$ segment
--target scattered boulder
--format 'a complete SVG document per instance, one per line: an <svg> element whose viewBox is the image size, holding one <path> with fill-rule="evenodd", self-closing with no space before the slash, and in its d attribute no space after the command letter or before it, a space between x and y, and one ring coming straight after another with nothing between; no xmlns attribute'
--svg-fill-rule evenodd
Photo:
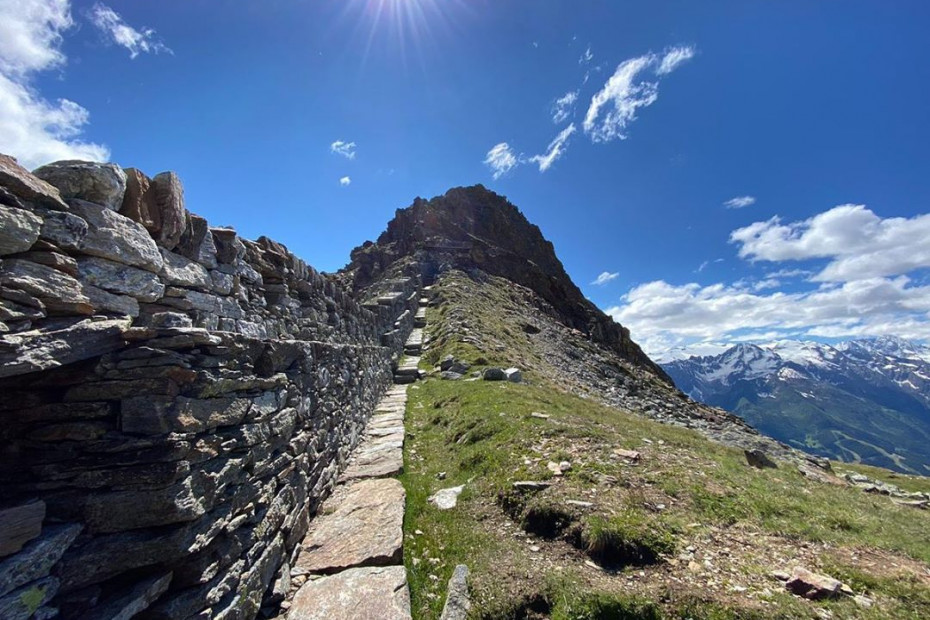
<svg viewBox="0 0 930 620"><path fill-rule="evenodd" d="M459 485L459 486L443 489L435 493L428 498L428 501L436 506L439 510L447 510L453 508L457 505L457 499L463 490L465 485Z"/></svg>
<svg viewBox="0 0 930 620"><path fill-rule="evenodd" d="M484 370L483 379L487 381L502 381L506 379L506 376L503 369L496 367L490 367Z"/></svg>
<svg viewBox="0 0 930 620"><path fill-rule="evenodd" d="M627 460L632 462L636 462L640 460L641 454L639 451L623 449L624 448L617 448L613 450L613 453L619 457Z"/></svg>
<svg viewBox="0 0 930 620"><path fill-rule="evenodd" d="M796 595L813 600L838 597L841 593L844 586L841 582L831 577L811 572L801 567L795 567L785 585L786 589Z"/></svg>
<svg viewBox="0 0 930 620"><path fill-rule="evenodd" d="M42 166L32 172L35 176L47 182L58 189L62 198L66 200L79 199L100 205L117 212L122 205L127 183L127 175L118 165L111 163L102 163L74 160L64 160Z"/></svg>
<svg viewBox="0 0 930 620"><path fill-rule="evenodd" d="M454 570L453 574L448 583L447 597L439 620L467 620L469 611L471 607L468 589L467 580L469 573L467 566L463 565L457 565Z"/></svg>
<svg viewBox="0 0 930 620"><path fill-rule="evenodd" d="M745 457L749 465L760 469L771 468L778 468L777 464L763 451L759 449L755 449L751 450L744 450Z"/></svg>
<svg viewBox="0 0 930 620"><path fill-rule="evenodd" d="M27 210L7 207L0 205L0 255L7 255L26 251L38 240L42 225L42 219Z"/></svg>
<svg viewBox="0 0 930 620"><path fill-rule="evenodd" d="M508 382L518 383L522 382L522 374L520 370L516 368L511 367L503 371L505 377Z"/></svg>
<svg viewBox="0 0 930 620"><path fill-rule="evenodd" d="M440 375L441 379L448 380L457 380L462 379L464 375L451 371L447 370L441 372Z"/></svg>

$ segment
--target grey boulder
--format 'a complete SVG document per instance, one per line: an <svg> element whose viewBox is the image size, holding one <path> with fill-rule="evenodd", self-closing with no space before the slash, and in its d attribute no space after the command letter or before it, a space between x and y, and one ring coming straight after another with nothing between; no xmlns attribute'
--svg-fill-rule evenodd
<svg viewBox="0 0 930 620"><path fill-rule="evenodd" d="M126 174L118 165L111 163L102 163L74 160L64 160L45 165L35 170L33 174L58 189L63 200L78 199L98 204L114 211L120 210L126 188Z"/></svg>

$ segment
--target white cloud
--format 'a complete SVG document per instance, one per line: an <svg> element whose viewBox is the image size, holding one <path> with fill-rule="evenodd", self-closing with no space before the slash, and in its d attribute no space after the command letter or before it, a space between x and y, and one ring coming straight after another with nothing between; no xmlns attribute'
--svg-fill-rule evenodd
<svg viewBox="0 0 930 620"><path fill-rule="evenodd" d="M592 99L583 123L584 131L596 142L606 142L616 138L626 139L625 129L636 117L637 109L651 105L658 97L657 82L635 82L637 74L656 62L655 56L651 54L627 60L620 64L604 86ZM606 114L601 118L601 110L608 107Z"/></svg>
<svg viewBox="0 0 930 620"><path fill-rule="evenodd" d="M588 64L592 61L594 57L591 48L589 44L585 51L579 59L579 64L583 65Z"/></svg>
<svg viewBox="0 0 930 620"><path fill-rule="evenodd" d="M654 73L661 78L694 54L693 48L677 47L671 50L660 60L658 56L652 53L629 59L621 63L599 92L592 98L583 123L584 132L595 142L608 142L614 139L627 139L626 130L629 124L636 120L637 110L653 105L658 97L658 82L637 80L640 73L649 68L659 65Z"/></svg>
<svg viewBox="0 0 930 620"><path fill-rule="evenodd" d="M330 149L332 153L341 155L351 160L355 159L356 153L355 151L356 147L356 142L346 142L341 140L337 140L331 144Z"/></svg>
<svg viewBox="0 0 930 620"><path fill-rule="evenodd" d="M739 256L746 259L774 262L826 258L830 262L811 279L822 282L840 282L903 274L922 268L930 267L930 213L909 218L881 218L863 205L841 205L806 220L785 224L777 216L765 222L757 222L731 232L730 241L739 244Z"/></svg>
<svg viewBox="0 0 930 620"><path fill-rule="evenodd" d="M678 66L694 57L695 53L695 49L690 46L676 46L667 50L663 56L659 66L656 72L660 76L668 74L675 70Z"/></svg>
<svg viewBox="0 0 930 620"><path fill-rule="evenodd" d="M555 139L548 145L546 154L532 156L528 161L533 162L538 164L540 172L544 172L549 169L554 162L561 157L567 144L568 138L577 130L573 122L557 135Z"/></svg>
<svg viewBox="0 0 930 620"><path fill-rule="evenodd" d="M605 311L631 330L634 338L648 353L660 356L669 349L703 343L735 341L749 331L764 331L784 337L849 337L890 334L918 340L930 338L930 323L926 320L930 307L930 286L914 286L905 275L894 278L874 278L818 287L814 290L790 294L778 291L766 294L744 288L719 283L706 286L692 283L676 286L660 280L633 287L622 299L623 304L609 308Z"/></svg>
<svg viewBox="0 0 930 620"><path fill-rule="evenodd" d="M106 160L110 152L105 146L80 140L80 135L89 118L89 112L77 103L66 99L50 102L32 87L30 79L34 73L62 67L67 60L60 48L63 33L73 25L69 2L65 0L33 0L29 2L18 0L0 0L0 151L17 157L23 166L30 168L59 159Z"/></svg>
<svg viewBox="0 0 930 620"><path fill-rule="evenodd" d="M619 277L619 272L613 272L613 273L605 271L598 275L598 276L595 280L590 283L593 285L602 286Z"/></svg>
<svg viewBox="0 0 930 620"><path fill-rule="evenodd" d="M42 0L27 2L20 0L0 0L0 73L15 77L63 65L66 59L59 48L63 33L73 25L68 0Z"/></svg>
<svg viewBox="0 0 930 620"><path fill-rule="evenodd" d="M729 209L738 209L750 206L756 203L756 197L745 195L747 196L740 196L732 198L724 202L722 205Z"/></svg>
<svg viewBox="0 0 930 620"><path fill-rule="evenodd" d="M351 178L348 176L344 176L339 179L339 183L343 186L347 186L351 184Z"/></svg>
<svg viewBox="0 0 930 620"><path fill-rule="evenodd" d="M172 50L159 40L154 29L144 27L139 31L125 22L122 17L111 8L99 2L92 7L89 13L89 17L92 23L107 37L109 41L127 49L134 60L140 53L150 53L157 54L163 52L171 54Z"/></svg>
<svg viewBox="0 0 930 620"><path fill-rule="evenodd" d="M492 171L492 175L495 180L508 172L520 163L514 152L505 141L496 145L489 150L484 162Z"/></svg>
<svg viewBox="0 0 930 620"><path fill-rule="evenodd" d="M568 119L574 112L574 107L580 91L570 91L555 101L552 110L552 119L554 124L559 124Z"/></svg>

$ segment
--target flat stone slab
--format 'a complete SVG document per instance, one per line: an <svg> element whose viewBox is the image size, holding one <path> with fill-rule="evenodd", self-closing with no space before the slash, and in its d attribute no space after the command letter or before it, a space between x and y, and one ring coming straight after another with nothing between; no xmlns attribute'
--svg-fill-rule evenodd
<svg viewBox="0 0 930 620"><path fill-rule="evenodd" d="M364 566L381 566L400 563L402 559L402 527L405 503L405 490L397 479L372 479L358 481L338 488L323 505L321 512L312 522L308 533L301 545L302 548L295 568L310 573L334 573L345 569Z"/></svg>
<svg viewBox="0 0 930 620"><path fill-rule="evenodd" d="M401 566L350 569L337 574L306 582L298 591L293 600L287 615L287 620L407 620L411 618L410 601L405 568Z"/></svg>

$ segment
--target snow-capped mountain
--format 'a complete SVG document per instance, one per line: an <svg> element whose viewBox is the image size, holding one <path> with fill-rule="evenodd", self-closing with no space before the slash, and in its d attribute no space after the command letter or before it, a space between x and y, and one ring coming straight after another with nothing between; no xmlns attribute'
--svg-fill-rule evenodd
<svg viewBox="0 0 930 620"><path fill-rule="evenodd" d="M807 450L843 460L856 460L897 469L930 472L930 347L892 337L848 341L834 345L813 342L779 341L763 344L738 344L717 355L692 357L661 364L680 388L696 400L727 409L743 417L767 434Z"/></svg>

